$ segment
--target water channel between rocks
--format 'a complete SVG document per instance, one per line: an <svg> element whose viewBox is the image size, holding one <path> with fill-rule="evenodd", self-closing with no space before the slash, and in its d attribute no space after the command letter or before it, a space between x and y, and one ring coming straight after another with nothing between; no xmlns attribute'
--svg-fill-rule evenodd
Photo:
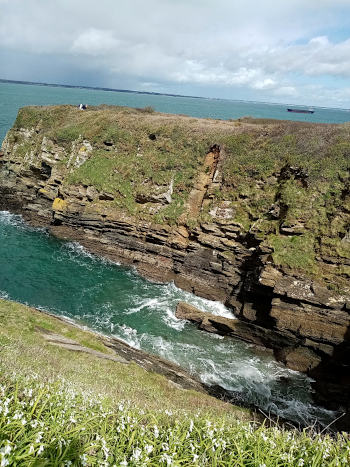
<svg viewBox="0 0 350 467"><path fill-rule="evenodd" d="M194 325L176 318L175 311L177 303L182 300L194 305L201 309L218 315L232 317L231 312L220 303L206 300L179 289L173 284L158 284L145 280L131 269L110 262L90 254L76 243L61 241L49 235L45 230L29 227L19 216L0 211L0 297L13 300L69 318L94 330L123 340L132 346L163 357L182 366L208 384L217 384L229 390L242 393L245 401L256 405L266 412L270 412L294 421L310 424L317 419L327 424L335 414L314 406L311 401L310 380L303 375L285 368L271 357L240 341L230 338L224 338L198 330Z"/></svg>

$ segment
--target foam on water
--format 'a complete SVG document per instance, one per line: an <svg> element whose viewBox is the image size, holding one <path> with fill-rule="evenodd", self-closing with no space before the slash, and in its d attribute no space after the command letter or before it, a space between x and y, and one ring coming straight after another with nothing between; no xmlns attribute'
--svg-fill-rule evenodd
<svg viewBox="0 0 350 467"><path fill-rule="evenodd" d="M11 213L7 211L0 211L0 225L7 226L13 226L20 230L29 232L30 231L37 232L46 235L48 235L47 231L45 228L41 227L33 227L24 222L24 221L21 215Z"/></svg>
<svg viewBox="0 0 350 467"><path fill-rule="evenodd" d="M141 340L142 340L140 336L138 336L137 330L134 329L124 324L120 326L117 326L117 331L120 331L111 335L114 335L112 336L123 341L132 347L139 349L141 349Z"/></svg>
<svg viewBox="0 0 350 467"><path fill-rule="evenodd" d="M244 355L244 351L230 361L225 360L211 349L204 349L200 346L193 344L187 344L171 341L160 336L154 336L150 334L140 334L134 329L122 327L119 332L114 334L116 338L121 338L127 343L132 346L145 349L180 365L199 377L203 382L209 385L219 385L236 395L243 394L242 399L259 407L267 413L277 414L281 417L305 424L312 424L316 418L325 424L329 422L334 416L334 412L319 408L313 405L307 391L310 379L296 372L286 369L276 362L248 354ZM235 344L233 340L229 348L234 351Z"/></svg>
<svg viewBox="0 0 350 467"><path fill-rule="evenodd" d="M71 241L63 244L62 248L66 253L72 261L78 261L82 257L88 258L91 260L92 264L96 262L100 263L107 265L115 265L119 266L120 264L119 262L115 262L107 258L98 257L98 256L90 252L80 244L75 241ZM91 268L92 265L81 260L80 264L86 267ZM62 256L62 260L64 260L64 253Z"/></svg>
<svg viewBox="0 0 350 467"><path fill-rule="evenodd" d="M259 352L252 346L237 340L209 334L199 330L192 324L176 318L175 312L178 301L185 301L203 310L222 316L233 317L232 313L221 303L200 298L179 289L173 284L162 284L146 281L129 268L122 267L91 254L75 242L63 242L48 235L42 230L27 227L20 217L0 211L0 296L27 304L73 320L80 325L108 335L112 335L135 347L168 359L187 369L207 384L219 385L235 394L239 393L244 401L258 406L266 412L272 412L284 418L311 424L317 418L326 424L334 414L313 405L311 401L310 380L303 375L286 369L265 352Z"/></svg>

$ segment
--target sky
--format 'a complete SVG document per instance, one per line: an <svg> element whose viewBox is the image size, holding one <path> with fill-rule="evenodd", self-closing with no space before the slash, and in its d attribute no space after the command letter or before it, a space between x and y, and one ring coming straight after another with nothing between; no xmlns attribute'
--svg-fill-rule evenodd
<svg viewBox="0 0 350 467"><path fill-rule="evenodd" d="M0 0L0 78L7 79L91 86L232 99L350 108L350 0L100 0Z"/></svg>

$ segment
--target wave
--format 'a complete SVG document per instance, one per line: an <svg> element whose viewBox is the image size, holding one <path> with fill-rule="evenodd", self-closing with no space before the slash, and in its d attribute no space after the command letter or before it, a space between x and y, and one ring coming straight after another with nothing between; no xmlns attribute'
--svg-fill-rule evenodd
<svg viewBox="0 0 350 467"><path fill-rule="evenodd" d="M9 295L4 291L1 291L0 289L0 299L6 300L9 299Z"/></svg>
<svg viewBox="0 0 350 467"><path fill-rule="evenodd" d="M83 246L79 243L75 241L69 241L71 242L66 242L62 245L62 249L67 253L70 259L75 260L81 257L86 258L90 260L94 263L102 264L108 266L110 265L115 266L120 266L120 263L111 260L107 258L102 257L90 252Z"/></svg>
<svg viewBox="0 0 350 467"><path fill-rule="evenodd" d="M50 241L44 236L37 236L38 230L28 227L19 216L2 211L0 215L0 223L7 235L15 235L18 229L32 230L25 244L21 231L19 235L21 245L28 245L24 249L27 255L30 246L30 254L25 257L26 274L20 277L22 287L7 291L5 286L1 286L0 297L25 302L30 301L29 305L69 319L84 328L89 328L106 335L112 335L133 347L161 356L183 367L208 385L219 385L235 394L239 393L244 400L278 416L296 421L311 423L317 418L326 423L333 413L312 405L310 382L305 376L287 369L273 360L270 355L259 353L251 346L240 341L199 331L193 324L176 318L175 312L178 301L184 301L204 311L234 319L233 313L221 303L197 297L176 287L174 283L162 284L147 281L131 269L123 268L109 260L105 260L89 252L77 242ZM9 268L5 274L15 280L16 269ZM35 263L36 253L40 252L40 262ZM14 251L18 251L18 243L14 242ZM58 275L63 281L53 281ZM17 261L24 261L20 254ZM37 276L31 277L33 270Z"/></svg>
<svg viewBox="0 0 350 467"><path fill-rule="evenodd" d="M241 355L240 359L229 361L221 356L213 353L211 349L203 349L200 345L175 342L158 335L154 335L147 333L139 333L136 329L122 324L113 335L122 340L133 347L151 352L175 363L185 368L207 385L219 385L234 395L247 403L260 407L266 414L270 414L299 423L312 424L317 419L321 424L326 425L334 418L335 413L312 404L309 394L310 379L299 373L285 368L277 362L271 361L264 361L255 356Z"/></svg>
<svg viewBox="0 0 350 467"><path fill-rule="evenodd" d="M14 214L7 211L0 211L0 225L7 226L13 226L20 230L31 232L36 232L44 234L47 236L49 235L45 227L35 227L30 225L25 222L22 216L18 214Z"/></svg>

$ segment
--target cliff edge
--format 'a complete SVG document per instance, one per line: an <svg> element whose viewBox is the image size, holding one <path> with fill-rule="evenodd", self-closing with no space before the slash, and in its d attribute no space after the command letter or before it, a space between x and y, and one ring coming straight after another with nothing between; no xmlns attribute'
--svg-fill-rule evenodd
<svg viewBox="0 0 350 467"><path fill-rule="evenodd" d="M349 366L350 342L350 125L330 125L262 120L221 121L155 113L150 109L98 107L81 111L71 106L53 107L27 107L20 110L16 122L5 138L0 155L0 208L22 213L27 219L49 227L56 235L77 240L92 251L123 263L135 265L141 274L156 280L173 281L180 287L204 297L224 302L238 318L252 326L252 330L261 329L262 344L273 349L277 358L292 368L306 372L316 378L319 399L332 407L348 406L350 386Z"/></svg>

